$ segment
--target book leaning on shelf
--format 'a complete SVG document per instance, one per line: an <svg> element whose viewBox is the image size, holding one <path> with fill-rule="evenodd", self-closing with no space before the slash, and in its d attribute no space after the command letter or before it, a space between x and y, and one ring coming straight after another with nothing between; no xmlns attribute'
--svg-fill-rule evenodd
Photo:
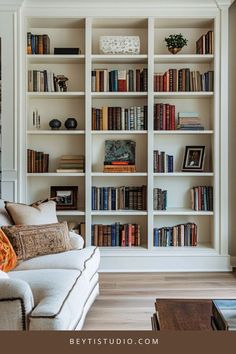
<svg viewBox="0 0 236 354"><path fill-rule="evenodd" d="M47 173L49 169L49 154L45 154L45 153L32 150L31 149L27 149L27 172L30 173Z"/></svg>
<svg viewBox="0 0 236 354"><path fill-rule="evenodd" d="M110 225L96 224L92 225L92 245L102 247L120 247L118 246L125 247L140 246L141 240L141 230L140 225L136 224L123 224L123 225L118 222Z"/></svg>
<svg viewBox="0 0 236 354"><path fill-rule="evenodd" d="M196 54L213 54L214 52L214 35L213 31L208 31L208 32L200 37L196 42Z"/></svg>

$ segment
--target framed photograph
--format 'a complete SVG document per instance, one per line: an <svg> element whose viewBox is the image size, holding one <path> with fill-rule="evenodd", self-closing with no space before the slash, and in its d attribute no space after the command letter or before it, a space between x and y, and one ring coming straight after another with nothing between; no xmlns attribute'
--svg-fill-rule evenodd
<svg viewBox="0 0 236 354"><path fill-rule="evenodd" d="M77 209L78 191L78 186L51 186L51 198L55 198L57 204L56 209L59 210L75 210Z"/></svg>
<svg viewBox="0 0 236 354"><path fill-rule="evenodd" d="M186 146L185 148L185 152L184 157L182 171L190 171L188 172L195 171L199 171L197 172L203 171L204 167L205 153L205 146Z"/></svg>

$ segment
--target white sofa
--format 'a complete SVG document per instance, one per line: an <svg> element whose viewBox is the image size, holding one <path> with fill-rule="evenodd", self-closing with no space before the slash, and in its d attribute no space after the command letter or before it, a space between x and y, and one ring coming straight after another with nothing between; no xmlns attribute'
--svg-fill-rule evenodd
<svg viewBox="0 0 236 354"><path fill-rule="evenodd" d="M0 330L81 330L87 313L99 292L98 273L100 258L99 248L93 247L87 247L82 249L83 245L83 239L79 236L70 231L70 239L73 250L65 252L33 258L21 263L12 271L5 273L0 271ZM0 223L5 224L7 223L2 219L7 218L4 208L0 208Z"/></svg>

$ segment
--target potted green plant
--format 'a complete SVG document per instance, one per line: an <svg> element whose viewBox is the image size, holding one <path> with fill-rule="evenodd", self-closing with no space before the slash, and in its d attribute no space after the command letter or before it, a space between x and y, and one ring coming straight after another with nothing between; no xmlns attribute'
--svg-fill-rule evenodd
<svg viewBox="0 0 236 354"><path fill-rule="evenodd" d="M166 45L169 51L173 54L175 54L179 52L183 47L187 45L188 40L186 38L185 39L181 33L177 34L172 34L165 38Z"/></svg>

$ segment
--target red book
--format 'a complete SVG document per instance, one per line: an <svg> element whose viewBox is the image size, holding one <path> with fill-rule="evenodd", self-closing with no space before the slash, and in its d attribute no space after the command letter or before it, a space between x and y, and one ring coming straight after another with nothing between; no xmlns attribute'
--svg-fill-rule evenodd
<svg viewBox="0 0 236 354"><path fill-rule="evenodd" d="M128 224L128 246L131 247L132 245L132 224Z"/></svg>
<svg viewBox="0 0 236 354"><path fill-rule="evenodd" d="M175 105L173 105L170 107L171 113L170 112L171 120L171 130L175 130L176 129L175 126Z"/></svg>
<svg viewBox="0 0 236 354"><path fill-rule="evenodd" d="M139 92L141 91L141 82L140 73L140 69L136 69L136 91Z"/></svg>
<svg viewBox="0 0 236 354"><path fill-rule="evenodd" d="M167 73L165 73L163 77L163 92L166 92L167 90Z"/></svg>
<svg viewBox="0 0 236 354"><path fill-rule="evenodd" d="M121 246L124 247L126 246L125 241L125 229L123 229L121 233Z"/></svg>

